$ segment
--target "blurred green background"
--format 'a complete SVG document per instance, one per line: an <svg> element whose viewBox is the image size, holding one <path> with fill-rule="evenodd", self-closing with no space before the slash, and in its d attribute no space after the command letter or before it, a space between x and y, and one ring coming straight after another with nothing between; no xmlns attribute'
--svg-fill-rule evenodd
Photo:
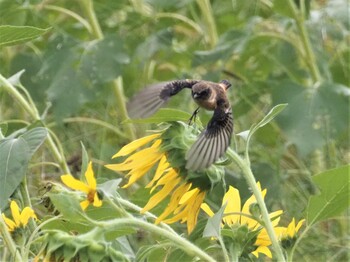
<svg viewBox="0 0 350 262"><path fill-rule="evenodd" d="M112 125L122 132L127 132L119 109L116 88L112 81L117 78L123 83L125 97L129 97L142 87L151 83L187 78L215 81L227 78L233 85L229 94L235 120L235 134L244 131L257 122L275 105L288 102L288 107L271 123L259 130L252 140L250 153L253 171L257 178L268 191L266 200L270 209L283 208L289 221L291 217L303 218L308 198L318 192L311 180L312 176L321 172L350 162L349 101L350 33L349 2L345 0L290 1L272 0L215 0L147 0L98 0L92 1L100 27L89 27L93 15L86 9L85 0L74 1L0 0L0 25L28 25L40 28L51 28L47 33L27 44L0 48L0 73L6 77L25 69L20 81L30 94L48 126L52 128L63 144L65 155L74 173L80 170L80 140L84 143L90 155L100 164L109 163L111 157L119 148L130 140L96 124L92 124L90 120L101 120ZM312 229L297 250L298 261L313 261L316 257L324 261L346 261L348 257L348 220L345 216L319 223ZM13 103L13 99L0 89L0 122L8 122L8 134L24 126L22 121L28 118L25 112ZM168 106L190 112L196 108L190 96L182 94L174 99ZM57 169L48 167L37 171L40 175L33 176L33 186L41 179L56 178L60 175ZM229 166L227 182L244 189L245 183L234 166ZM237 143L232 142L233 147L241 154L245 143L237 137ZM153 126L135 125L137 136L144 135L144 130ZM116 177L100 165L99 173L107 177ZM199 115L204 123L209 119L210 115L203 112ZM247 190L241 194L246 197L251 193Z"/></svg>

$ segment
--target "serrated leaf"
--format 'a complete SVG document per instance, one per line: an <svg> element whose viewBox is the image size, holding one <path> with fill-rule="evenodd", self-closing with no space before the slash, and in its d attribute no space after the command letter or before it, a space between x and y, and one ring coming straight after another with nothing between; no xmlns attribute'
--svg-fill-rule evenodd
<svg viewBox="0 0 350 262"><path fill-rule="evenodd" d="M0 26L0 46L6 46L15 45L27 42L40 36L44 34L51 29L49 28L44 29L28 26L19 26L4 25Z"/></svg>
<svg viewBox="0 0 350 262"><path fill-rule="evenodd" d="M313 182L318 186L320 191L320 195L312 196L309 201L306 213L307 213L307 219L309 226L319 221L331 218L336 216L340 214L344 211L349 207L350 194L349 190L350 184L350 165L346 165L335 169L328 170L312 177Z"/></svg>
<svg viewBox="0 0 350 262"><path fill-rule="evenodd" d="M214 216L209 218L203 232L203 237L213 237L217 238L221 237L221 225L224 214L224 211L226 207L226 204L220 208L220 209Z"/></svg>
<svg viewBox="0 0 350 262"><path fill-rule="evenodd" d="M7 203L8 198L12 195L23 179L26 173L27 168L29 161L34 153L44 141L46 137L47 133L46 129L39 127L40 128L35 128L26 132L22 135L17 138L4 139L0 141L0 209L2 209Z"/></svg>
<svg viewBox="0 0 350 262"><path fill-rule="evenodd" d="M145 119L134 119L126 120L125 123L159 123L164 122L181 121L185 121L185 122L189 120L191 116L192 115L188 113L177 109L163 108L156 112L153 116Z"/></svg>

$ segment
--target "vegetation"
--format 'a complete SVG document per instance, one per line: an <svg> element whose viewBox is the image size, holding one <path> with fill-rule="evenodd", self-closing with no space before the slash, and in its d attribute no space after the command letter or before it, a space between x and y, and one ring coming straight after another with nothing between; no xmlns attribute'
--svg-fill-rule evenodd
<svg viewBox="0 0 350 262"><path fill-rule="evenodd" d="M350 90L350 35L349 4L344 0L246 0L146 0L80 0L74 1L0 0L0 214L0 261L50 260L57 261L209 261L349 261L348 233L350 154L349 104ZM186 89L172 99L166 108L148 119L130 120L126 108L127 99L146 85L174 79L203 79L217 82L225 78L233 84L228 93L233 110L235 135L224 159L202 173L186 172L183 161L184 153L211 117L211 112L201 111L195 124L188 126L187 121L196 107Z"/></svg>

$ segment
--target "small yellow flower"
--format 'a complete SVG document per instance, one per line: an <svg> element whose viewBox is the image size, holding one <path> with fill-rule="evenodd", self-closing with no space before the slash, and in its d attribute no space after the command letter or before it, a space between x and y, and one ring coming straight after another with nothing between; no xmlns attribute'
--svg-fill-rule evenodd
<svg viewBox="0 0 350 262"><path fill-rule="evenodd" d="M68 174L62 175L61 178L62 182L68 187L85 193L87 194L87 199L80 202L80 207L84 210L91 204L96 207L98 207L102 206L102 200L100 200L97 191L97 185L96 181L92 167L92 163L90 161L89 163L86 172L85 171L86 184L74 178L72 175Z"/></svg>
<svg viewBox="0 0 350 262"><path fill-rule="evenodd" d="M222 205L226 205L224 212L223 223L229 226L232 226L236 224L242 225L246 225L250 231L260 230L261 226L255 219L251 218L250 207L252 204L256 203L256 199L253 194L244 204L241 209L241 200L239 192L236 188L230 186L224 197L222 201ZM272 244L266 232L263 228L259 233L256 240L254 244L257 248L252 252L257 258L259 253L262 253L271 258L272 256L271 252L268 247ZM271 220L273 219L272 223L275 228L280 220L279 216L283 213L282 209L269 214ZM206 203L202 203L201 207L211 218L214 214L210 207ZM267 191L265 188L262 192L260 184L258 181L257 185L263 196L264 199Z"/></svg>
<svg viewBox="0 0 350 262"><path fill-rule="evenodd" d="M162 222L170 224L179 221L183 223L187 222L188 233L191 233L197 223L197 219L201 204L205 197L206 191L200 189L184 179L184 176L180 176L180 172L178 168L171 167L167 157L167 152L161 149L162 143L161 134L154 134L136 140L123 147L113 158L129 155L124 162L117 164L110 164L105 167L115 171L128 171L126 176L129 177L128 183L122 187L126 188L138 181L142 177L153 167L157 165L157 168L153 177L150 182L146 185L146 188L151 188L150 193L154 192L157 189L159 189L149 200L140 213L144 213L152 209L169 196L170 200L163 212L156 220L156 224ZM152 141L151 146L134 153L133 152Z"/></svg>
<svg viewBox="0 0 350 262"><path fill-rule="evenodd" d="M22 212L20 212L19 207L16 202L12 200L10 204L11 213L12 213L13 220L7 218L3 213L2 216L7 226L9 231L12 232L17 228L24 227L28 224L29 218L32 218L37 219L37 218L33 210L29 207L25 207Z"/></svg>
<svg viewBox="0 0 350 262"><path fill-rule="evenodd" d="M283 240L288 238L291 239L295 237L298 232L305 221L305 219L300 220L296 226L295 222L295 218L293 218L289 225L286 227L277 227L279 239Z"/></svg>

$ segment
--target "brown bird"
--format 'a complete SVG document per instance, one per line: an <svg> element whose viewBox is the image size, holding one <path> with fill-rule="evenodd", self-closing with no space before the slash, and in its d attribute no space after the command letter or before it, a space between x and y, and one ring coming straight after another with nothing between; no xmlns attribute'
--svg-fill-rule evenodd
<svg viewBox="0 0 350 262"><path fill-rule="evenodd" d="M175 95L185 88L192 88L192 97L199 106L193 114L190 120L197 114L200 107L214 112L205 130L203 130L199 137L186 154L186 169L195 171L207 168L225 153L230 143L231 137L233 130L233 120L231 107L226 92L231 85L226 79L218 83L201 80L176 80L169 82L164 82L149 86L145 88L133 97L127 106L130 117L135 118L144 118L149 116L156 112L159 108L167 102L171 96Z"/></svg>

